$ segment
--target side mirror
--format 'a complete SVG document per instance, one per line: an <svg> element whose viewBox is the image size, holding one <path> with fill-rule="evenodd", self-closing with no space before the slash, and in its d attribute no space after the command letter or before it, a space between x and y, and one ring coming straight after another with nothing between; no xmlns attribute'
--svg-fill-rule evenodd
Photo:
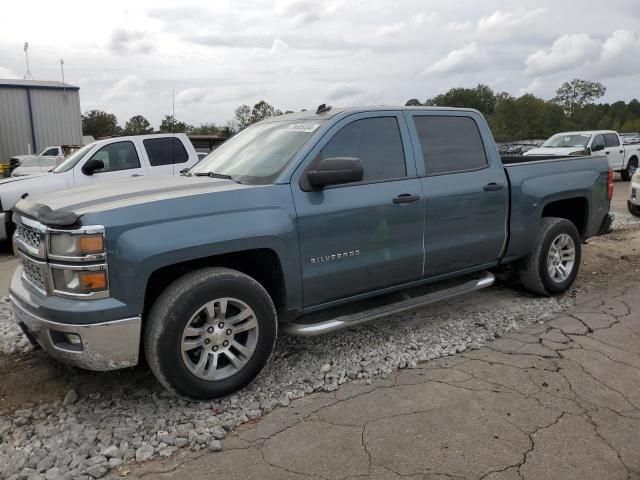
<svg viewBox="0 0 640 480"><path fill-rule="evenodd" d="M605 149L605 145L603 144L596 144L591 147L591 151L594 152L601 151Z"/></svg>
<svg viewBox="0 0 640 480"><path fill-rule="evenodd" d="M86 175L90 176L94 174L95 172L104 168L104 161L97 159L91 159L86 162L82 168L82 172Z"/></svg>
<svg viewBox="0 0 640 480"><path fill-rule="evenodd" d="M307 172L307 179L310 185L317 190L327 186L346 183L360 182L363 178L363 168L360 159L355 157L335 157L321 160L315 168Z"/></svg>

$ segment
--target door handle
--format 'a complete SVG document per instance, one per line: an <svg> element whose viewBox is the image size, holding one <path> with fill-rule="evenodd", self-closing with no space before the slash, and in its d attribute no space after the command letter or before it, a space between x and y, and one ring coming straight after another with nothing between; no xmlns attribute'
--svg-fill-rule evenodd
<svg viewBox="0 0 640 480"><path fill-rule="evenodd" d="M412 203L419 200L420 196L413 194L401 194L394 198L393 198L392 202L395 204L399 204Z"/></svg>
<svg viewBox="0 0 640 480"><path fill-rule="evenodd" d="M619 153L624 153L624 150L620 150Z"/></svg>
<svg viewBox="0 0 640 480"><path fill-rule="evenodd" d="M611 153L608 151L605 152L607 156L608 155Z"/></svg>
<svg viewBox="0 0 640 480"><path fill-rule="evenodd" d="M491 182L483 187L484 191L496 191L500 190L504 188L504 184L500 184L493 182Z"/></svg>
<svg viewBox="0 0 640 480"><path fill-rule="evenodd" d="M132 174L131 177L140 177L143 175L139 174Z"/></svg>

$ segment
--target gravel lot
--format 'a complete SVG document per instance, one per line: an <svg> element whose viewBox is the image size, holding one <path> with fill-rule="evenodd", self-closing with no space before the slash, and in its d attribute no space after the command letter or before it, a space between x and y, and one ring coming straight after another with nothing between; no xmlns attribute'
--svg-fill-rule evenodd
<svg viewBox="0 0 640 480"><path fill-rule="evenodd" d="M71 380L72 389L39 404L18 410L0 404L0 410L5 412L0 418L0 478L50 479L61 478L102 478L115 468L125 474L127 462L147 460L155 456L170 456L180 448L219 450L219 440L239 424L255 419L279 406L287 406L290 400L318 390L332 391L351 379L387 374L400 368L413 368L419 362L482 346L486 342L516 328L539 321L547 315L568 308L581 287L599 275L597 271L599 262L610 270L611 258L599 253L588 258L588 268L583 270L578 287L560 298L538 298L502 283L490 289L385 319L375 323L321 337L308 339L280 336L272 361L254 384L231 397L212 402L193 402L170 396L153 381L144 367L113 374L89 373L54 364L43 354L34 352L15 325L5 300L0 302L0 358L4 369L15 368L18 376L38 374L37 370L47 368ZM622 231L634 229L640 222L626 212L619 212L615 226ZM592 245L602 242L606 251L630 244L605 237L590 241ZM73 384L76 377L94 385L90 390ZM24 386L14 385L13 395L20 395ZM25 360L37 359L28 363L29 369L22 366Z"/></svg>

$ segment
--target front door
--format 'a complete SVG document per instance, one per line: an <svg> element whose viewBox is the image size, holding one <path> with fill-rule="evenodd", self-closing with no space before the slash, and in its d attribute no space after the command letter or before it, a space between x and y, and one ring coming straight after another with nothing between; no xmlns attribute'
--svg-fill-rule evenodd
<svg viewBox="0 0 640 480"><path fill-rule="evenodd" d="M408 114L410 130L420 151L416 154L419 173L425 198L425 277L432 277L485 265L497 263L506 240L506 226L508 206L508 186L505 171L494 149L493 163L488 161L490 152L485 148L476 120L471 113L438 112ZM486 142L493 142L487 130Z"/></svg>
<svg viewBox="0 0 640 480"><path fill-rule="evenodd" d="M146 170L135 145L131 140L110 143L102 147L91 156L74 167L74 181L75 185L83 185L113 181L142 176L146 175ZM91 159L101 160L104 164L104 168L94 172L92 175L86 175L82 170L82 166Z"/></svg>
<svg viewBox="0 0 640 480"><path fill-rule="evenodd" d="M415 165L410 148L404 148L408 143L408 133L404 119L398 112L385 111L350 116L335 125L307 157L316 160L334 157L358 157L363 165L364 177L362 182L331 187L316 191L306 191L299 181L291 182L298 222L298 229L302 263L302 277L305 308L371 291L420 279L422 274L424 205L420 190L420 182L415 176Z"/></svg>
<svg viewBox="0 0 640 480"><path fill-rule="evenodd" d="M621 145L617 133L607 133L603 135L605 144L605 154L608 158L610 167L614 170L622 170L624 165L624 149Z"/></svg>

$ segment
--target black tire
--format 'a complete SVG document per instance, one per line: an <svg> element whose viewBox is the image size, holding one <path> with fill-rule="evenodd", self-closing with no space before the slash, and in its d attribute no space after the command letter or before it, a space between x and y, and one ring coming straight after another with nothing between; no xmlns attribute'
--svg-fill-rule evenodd
<svg viewBox="0 0 640 480"><path fill-rule="evenodd" d="M145 322L144 341L145 354L150 368L160 383L166 388L175 393L196 399L209 399L230 394L242 388L254 380L266 364L273 350L277 335L277 316L273 302L266 290L254 279L240 272L225 268L206 268L185 275L167 287L154 304ZM203 380L190 371L183 360L181 345L184 330L191 318L205 305L213 300L224 297L233 298L245 303L254 312L258 325L257 343L251 356L243 367L230 377L218 380Z"/></svg>
<svg viewBox="0 0 640 480"><path fill-rule="evenodd" d="M575 279L579 270L581 255L581 240L576 226L571 222L565 219L553 217L544 217L542 221L531 253L521 264L519 272L520 279L525 288L534 293L547 296L564 292L571 286ZM556 281L550 276L547 266L547 261L552 243L562 234L568 234L573 241L575 250L575 260L571 271L565 281Z"/></svg>
<svg viewBox="0 0 640 480"><path fill-rule="evenodd" d="M640 206L635 205L629 201L627 201L628 210L633 216L640 217Z"/></svg>
<svg viewBox="0 0 640 480"><path fill-rule="evenodd" d="M626 168L619 173L621 173L621 177L623 181L630 181L635 171L638 167L638 160L636 157L632 157L629 161Z"/></svg>

